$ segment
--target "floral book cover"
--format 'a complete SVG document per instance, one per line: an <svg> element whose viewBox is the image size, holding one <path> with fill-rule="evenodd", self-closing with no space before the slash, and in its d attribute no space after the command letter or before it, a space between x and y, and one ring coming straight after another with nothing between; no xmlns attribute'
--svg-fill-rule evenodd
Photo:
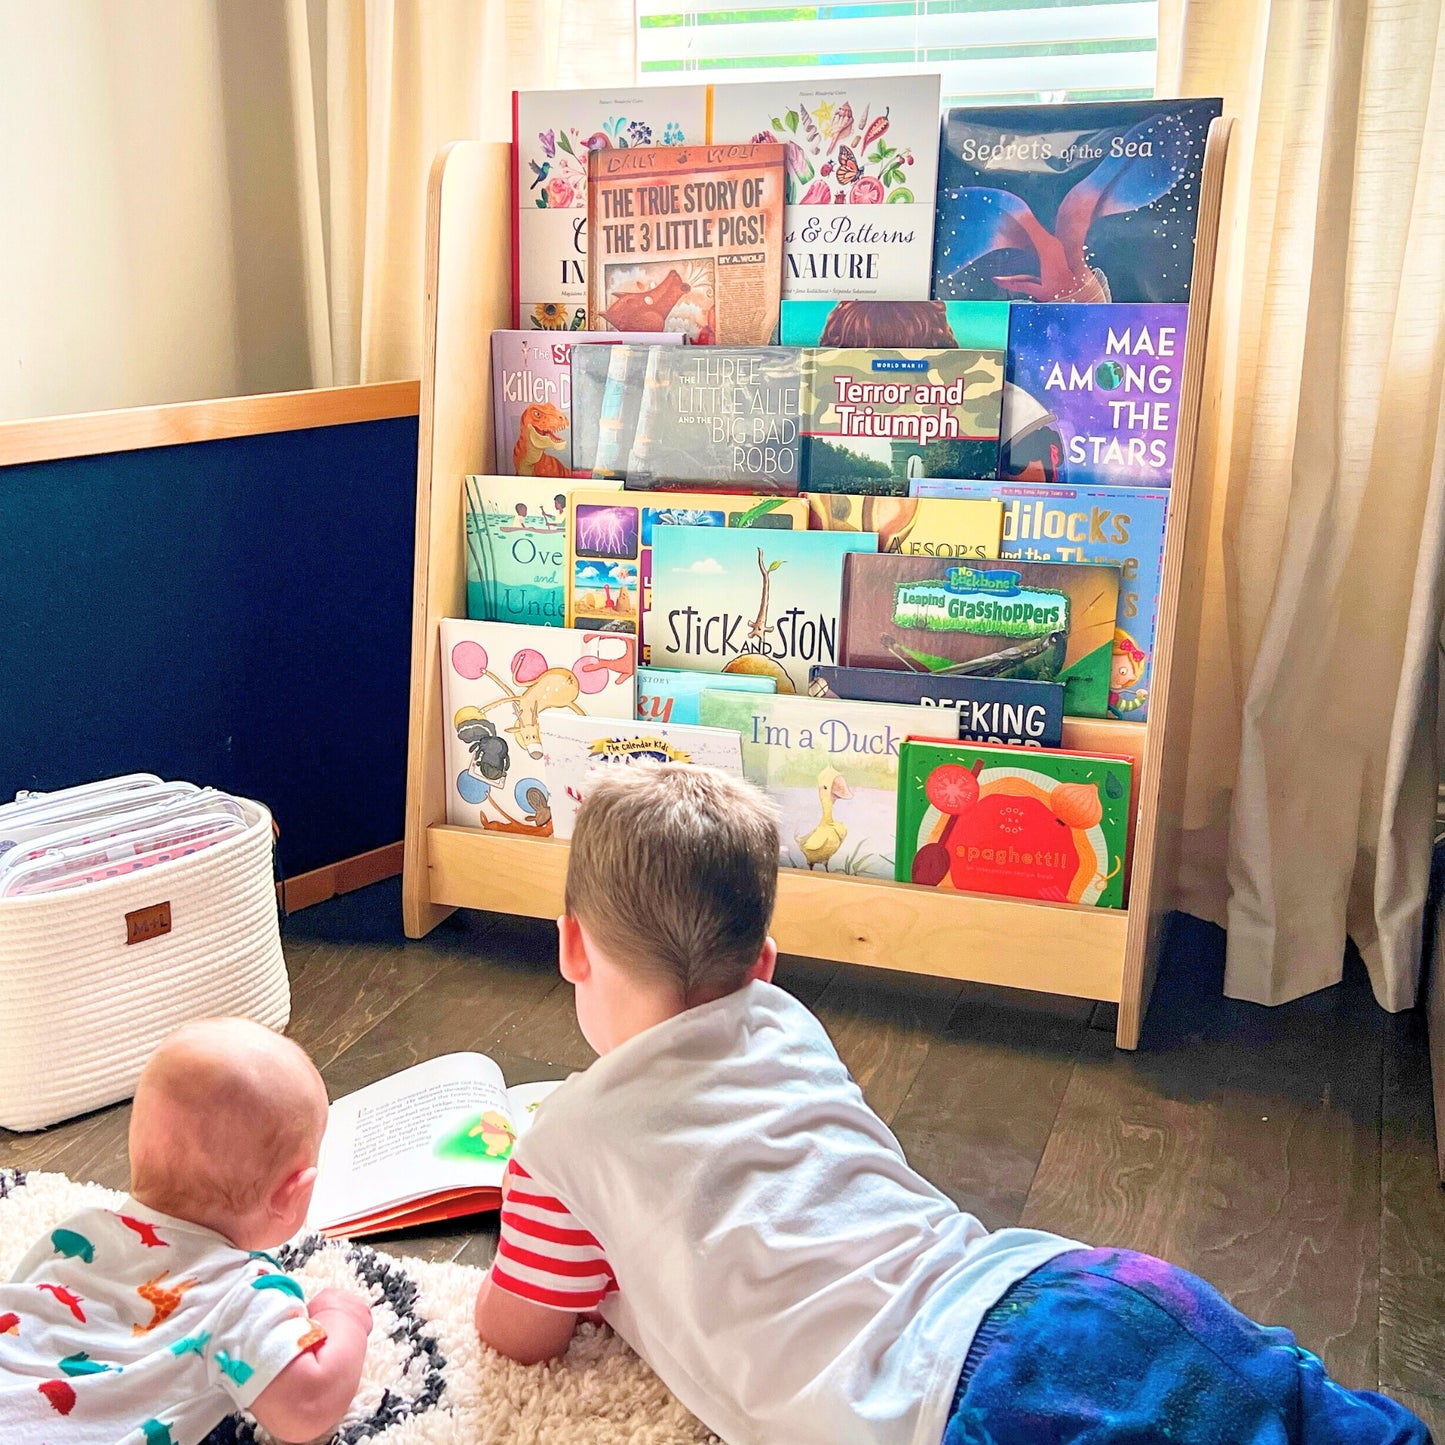
<svg viewBox="0 0 1445 1445"><path fill-rule="evenodd" d="M524 329L581 330L587 323L587 157L595 149L621 150L639 146L696 144L706 140L707 86L513 92L513 326Z"/></svg>
<svg viewBox="0 0 1445 1445"><path fill-rule="evenodd" d="M543 775L540 718L550 710L631 720L635 713L636 691L635 639L621 634L509 623L445 619L440 623L448 823L532 836L552 836L550 793Z"/></svg>
<svg viewBox="0 0 1445 1445"><path fill-rule="evenodd" d="M938 299L1013 300L1043 302L1188 302L1204 154L1209 124L1222 113L1222 102L1217 99L1110 101L949 109L943 118L932 296Z"/></svg>
<svg viewBox="0 0 1445 1445"><path fill-rule="evenodd" d="M1172 477L1188 310L1185 304L1069 304L1013 307L1003 401L999 477L1019 481L1168 487Z"/></svg>
<svg viewBox="0 0 1445 1445"><path fill-rule="evenodd" d="M653 535L656 528L670 526L758 528L780 530L807 530L807 505L804 499L773 496L674 492L645 494L616 491L577 491L571 494L572 506L567 534L567 625L636 633L639 639L639 659L644 662L651 660L646 634L651 601Z"/></svg>
<svg viewBox="0 0 1445 1445"><path fill-rule="evenodd" d="M860 78L828 82L796 81L717 85L711 91L711 142L778 142L785 150L784 297L835 297L878 300L907 300L929 295L936 186L941 78L937 74Z"/></svg>
<svg viewBox="0 0 1445 1445"><path fill-rule="evenodd" d="M588 156L588 311L593 329L625 332L678 331L693 345L764 346L772 339L778 324L783 264L784 147L776 144L596 148Z"/></svg>
<svg viewBox="0 0 1445 1445"><path fill-rule="evenodd" d="M767 676L776 679L779 693L807 692L811 664L836 662L843 563L848 554L876 551L877 535L838 532L738 530L687 526L658 528L652 538L652 601L647 632L653 665L705 672Z"/></svg>
<svg viewBox="0 0 1445 1445"><path fill-rule="evenodd" d="M910 478L920 476L976 477L996 475L1004 375L1003 351L906 349L821 349L810 352L809 384L804 402L803 485L807 492L907 495Z"/></svg>
<svg viewBox="0 0 1445 1445"><path fill-rule="evenodd" d="M779 342L786 346L868 349L882 347L1006 351L1008 341L1010 303L999 301L935 301L929 300L873 301L836 299L789 299L786 294L781 304Z"/></svg>
<svg viewBox="0 0 1445 1445"><path fill-rule="evenodd" d="M586 343L611 345L618 339L612 334L577 332L560 335L527 330L492 332L492 378L497 468L499 474L563 479L579 474L573 457L575 438L571 357L573 346ZM636 339L653 344L677 344L682 338L660 332Z"/></svg>
<svg viewBox="0 0 1445 1445"><path fill-rule="evenodd" d="M897 554L845 558L838 662L845 667L880 668L976 677L1016 678L1064 683L1066 715L1101 717L1106 716L1120 581L1119 566L1017 561L959 561Z"/></svg>
<svg viewBox="0 0 1445 1445"><path fill-rule="evenodd" d="M1055 486L1000 482L923 480L917 484L923 497L972 499L997 498L1004 507L1001 558L1021 560L1118 564L1121 577L1108 702L1110 716L1143 721L1147 719L1169 491L1139 487Z"/></svg>
<svg viewBox="0 0 1445 1445"><path fill-rule="evenodd" d="M896 880L925 886L1112 908L1122 908L1132 766L1125 758L911 739L902 743L897 808Z"/></svg>
<svg viewBox="0 0 1445 1445"><path fill-rule="evenodd" d="M819 699L806 696L760 696L704 690L699 713L705 726L734 729L741 734L744 776L764 790L780 811L780 860L781 866L847 875L893 878L895 874L895 835L901 747L909 734L926 732L937 726L937 712L926 707Z"/></svg>
<svg viewBox="0 0 1445 1445"><path fill-rule="evenodd" d="M699 483L742 490L797 493L802 465L801 432L808 353L795 348L686 348L650 349L624 472L628 489L649 489ZM611 411L626 412L627 397L604 400L604 426ZM627 435L625 419L619 426L619 438ZM610 372L608 393L615 395Z"/></svg>
<svg viewBox="0 0 1445 1445"><path fill-rule="evenodd" d="M743 777L740 736L731 730L641 720L631 721L576 716L554 710L541 717L544 771L552 810L553 837L569 839L590 781L603 772L642 762L680 762L713 768L736 777Z"/></svg>

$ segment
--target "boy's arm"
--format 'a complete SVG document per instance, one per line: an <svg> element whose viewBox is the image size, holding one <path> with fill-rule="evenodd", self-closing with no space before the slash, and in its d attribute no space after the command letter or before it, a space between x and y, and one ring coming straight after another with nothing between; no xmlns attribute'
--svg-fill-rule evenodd
<svg viewBox="0 0 1445 1445"><path fill-rule="evenodd" d="M482 1283L475 1306L475 1324L483 1344L522 1364L535 1364L558 1357L565 1352L574 1330L578 1314L574 1312L534 1303L497 1286L488 1273Z"/></svg>
<svg viewBox="0 0 1445 1445"><path fill-rule="evenodd" d="M282 1442L306 1442L331 1434L353 1400L359 1384L372 1317L368 1305L343 1290L328 1289L317 1294L308 1304L309 1317L324 1328L327 1336L319 1345L297 1356L252 1403L250 1409L259 1424Z"/></svg>

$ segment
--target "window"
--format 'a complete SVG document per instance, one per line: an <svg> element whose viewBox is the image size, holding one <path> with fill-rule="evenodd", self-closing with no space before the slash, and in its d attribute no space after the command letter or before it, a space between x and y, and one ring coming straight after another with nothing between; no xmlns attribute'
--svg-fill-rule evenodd
<svg viewBox="0 0 1445 1445"><path fill-rule="evenodd" d="M637 0L638 62L643 78L788 79L836 65L876 73L923 68L942 72L944 104L1141 98L1153 95L1157 41L1157 0L839 0L832 4L790 5L774 0L756 0L744 8L722 8L697 0Z"/></svg>

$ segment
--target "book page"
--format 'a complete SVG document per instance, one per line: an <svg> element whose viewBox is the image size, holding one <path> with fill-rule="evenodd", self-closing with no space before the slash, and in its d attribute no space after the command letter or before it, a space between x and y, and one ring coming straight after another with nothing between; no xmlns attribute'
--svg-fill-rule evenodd
<svg viewBox="0 0 1445 1445"><path fill-rule="evenodd" d="M507 1091L511 1115L518 1138L522 1137L530 1127L536 1111L546 1097L559 1087L563 1080L553 1080L511 1086Z"/></svg>
<svg viewBox="0 0 1445 1445"><path fill-rule="evenodd" d="M481 1054L452 1054L436 1058L378 1082L335 1102L331 1108L309 1220L311 1227L321 1228L437 1192L471 1188L499 1187L516 1133L503 1076L495 1063Z"/></svg>

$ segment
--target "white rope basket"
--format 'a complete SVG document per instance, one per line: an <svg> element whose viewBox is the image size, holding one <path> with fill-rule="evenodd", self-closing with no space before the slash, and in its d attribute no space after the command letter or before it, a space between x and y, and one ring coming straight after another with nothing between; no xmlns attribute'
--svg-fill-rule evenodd
<svg viewBox="0 0 1445 1445"><path fill-rule="evenodd" d="M271 815L261 804L237 798L249 823L245 831L189 856L121 877L40 896L0 899L0 1127L31 1131L130 1096L146 1057L166 1034L187 1021L217 1015L243 1016L280 1030L290 1019L290 995L280 938L273 878Z"/></svg>

